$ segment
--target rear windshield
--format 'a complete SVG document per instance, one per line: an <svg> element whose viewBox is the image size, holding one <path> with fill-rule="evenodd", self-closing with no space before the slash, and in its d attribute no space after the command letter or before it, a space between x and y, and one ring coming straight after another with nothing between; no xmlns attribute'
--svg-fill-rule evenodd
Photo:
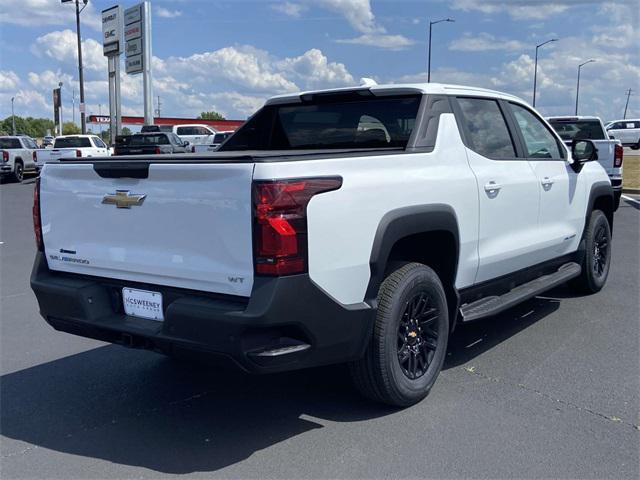
<svg viewBox="0 0 640 480"><path fill-rule="evenodd" d="M600 140L607 139L599 121L595 120L566 121L554 120L550 120L549 122L563 140L585 139L596 140Z"/></svg>
<svg viewBox="0 0 640 480"><path fill-rule="evenodd" d="M3 138L1 139L0 140L0 149L18 149L22 148L19 140L14 138Z"/></svg>
<svg viewBox="0 0 640 480"><path fill-rule="evenodd" d="M90 147L92 146L88 137L68 137L64 138L57 138L54 144L54 148L77 148Z"/></svg>
<svg viewBox="0 0 640 480"><path fill-rule="evenodd" d="M397 148L405 148L412 133L421 99L421 95L381 98L349 94L340 96L328 97L306 104L267 105L221 146L221 151L254 150L275 150Z"/></svg>
<svg viewBox="0 0 640 480"><path fill-rule="evenodd" d="M166 135L164 134L156 134L158 135L150 134L145 135L134 135L131 137L130 146L153 145L165 145L170 143Z"/></svg>

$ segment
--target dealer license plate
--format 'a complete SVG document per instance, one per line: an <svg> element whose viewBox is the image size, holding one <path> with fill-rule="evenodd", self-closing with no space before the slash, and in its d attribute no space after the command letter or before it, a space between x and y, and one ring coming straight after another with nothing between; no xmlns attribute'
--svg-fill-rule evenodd
<svg viewBox="0 0 640 480"><path fill-rule="evenodd" d="M122 293L124 309L126 314L132 316L159 321L164 321L162 305L162 293L149 291L127 288L123 288Z"/></svg>

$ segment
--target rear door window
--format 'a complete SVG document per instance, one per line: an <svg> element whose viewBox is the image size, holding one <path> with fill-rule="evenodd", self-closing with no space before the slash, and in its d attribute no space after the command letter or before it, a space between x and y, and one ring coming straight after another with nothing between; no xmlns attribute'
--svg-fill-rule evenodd
<svg viewBox="0 0 640 480"><path fill-rule="evenodd" d="M497 101L493 99L475 98L457 98L462 114L462 119L469 136L470 148L482 156L493 159L508 159L516 157L516 150L504 116Z"/></svg>

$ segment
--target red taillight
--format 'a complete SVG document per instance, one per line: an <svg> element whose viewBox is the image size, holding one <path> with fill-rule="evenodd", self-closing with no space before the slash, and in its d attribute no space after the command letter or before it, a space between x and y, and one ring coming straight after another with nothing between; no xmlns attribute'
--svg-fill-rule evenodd
<svg viewBox="0 0 640 480"><path fill-rule="evenodd" d="M615 145L614 162L614 168L618 168L622 167L623 161L623 153L624 151L622 145L618 144Z"/></svg>
<svg viewBox="0 0 640 480"><path fill-rule="evenodd" d="M9 153L7 151L3 151L2 154L3 163L4 162L8 162L9 160Z"/></svg>
<svg viewBox="0 0 640 480"><path fill-rule="evenodd" d="M338 189L342 186L342 179L337 177L279 180L254 182L254 254L256 275L287 275L307 272L307 222L306 211L308 203L314 195Z"/></svg>
<svg viewBox="0 0 640 480"><path fill-rule="evenodd" d="M37 160L37 156L36 151L33 151L32 154L32 159L35 163Z"/></svg>
<svg viewBox="0 0 640 480"><path fill-rule="evenodd" d="M40 178L37 178L35 183L33 201L32 213L34 230L36 244L38 251L44 251L43 239L42 232L41 224L40 205Z"/></svg>
<svg viewBox="0 0 640 480"><path fill-rule="evenodd" d="M78 149L75 152L76 157L82 157L82 151Z"/></svg>
<svg viewBox="0 0 640 480"><path fill-rule="evenodd" d="M155 154L161 154L161 150L160 147L155 147Z"/></svg>

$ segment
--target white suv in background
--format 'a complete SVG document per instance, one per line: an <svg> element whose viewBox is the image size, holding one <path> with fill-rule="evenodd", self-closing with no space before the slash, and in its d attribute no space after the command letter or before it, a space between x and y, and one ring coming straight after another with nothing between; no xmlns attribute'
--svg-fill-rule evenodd
<svg viewBox="0 0 640 480"><path fill-rule="evenodd" d="M622 120L616 120L611 122L606 125L606 129L609 136L614 138L620 140L623 145L628 145L640 143L640 119L626 119Z"/></svg>
<svg viewBox="0 0 640 480"><path fill-rule="evenodd" d="M175 125L173 128L173 132L179 136L182 141L187 141L192 145L209 145L213 143L214 136L218 131L209 126L202 124L187 124L183 125Z"/></svg>

